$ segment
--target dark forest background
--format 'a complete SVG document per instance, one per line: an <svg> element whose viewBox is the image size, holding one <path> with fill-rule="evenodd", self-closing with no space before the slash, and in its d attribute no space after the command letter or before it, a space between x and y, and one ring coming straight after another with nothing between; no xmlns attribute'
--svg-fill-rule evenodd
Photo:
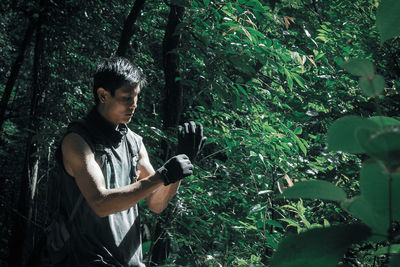
<svg viewBox="0 0 400 267"><path fill-rule="evenodd" d="M92 75L98 59L113 56L123 56L142 68L148 79L148 85L141 93L136 113L129 127L144 138L153 165L157 167L174 152L176 141L176 125L190 119L204 125L207 143L196 164L195 174L183 182L179 192L166 211L159 215L151 214L141 202L144 259L148 265L169 266L337 266L387 266L392 257L392 266L399 266L399 246L400 190L398 164L400 145L399 131L400 81L400 0L237 0L215 1L206 0L126 1L41 0L33 1L10 0L0 2L0 206L0 266L20 266L35 260L33 249L50 220L47 212L49 175L58 141L68 123L83 116L92 105ZM359 135L361 124L371 131ZM344 117L351 119L334 124L335 120ZM370 117L376 118L374 124L364 122Z"/></svg>

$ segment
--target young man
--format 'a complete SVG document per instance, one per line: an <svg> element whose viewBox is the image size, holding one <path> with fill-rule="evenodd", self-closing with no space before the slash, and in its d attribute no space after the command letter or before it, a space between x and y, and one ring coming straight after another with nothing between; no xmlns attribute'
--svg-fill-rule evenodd
<svg viewBox="0 0 400 267"><path fill-rule="evenodd" d="M94 78L94 96L96 105L83 120L71 123L61 145L58 155L59 162L62 167L62 209L68 217L72 217L73 234L71 239L73 248L73 252L63 264L69 266L143 266L141 246L140 223L137 205L142 199L146 199L149 209L156 213L162 212L167 206L168 202L177 192L181 179L192 174L193 166L188 156L182 153L169 159L162 167L155 171L149 160L148 154L140 136L134 133L125 125L131 121L137 106L138 95L145 81L142 71L123 58L113 58L100 63ZM194 158L205 141L201 126L191 122L180 129L183 133L179 139L178 152L184 152Z"/></svg>

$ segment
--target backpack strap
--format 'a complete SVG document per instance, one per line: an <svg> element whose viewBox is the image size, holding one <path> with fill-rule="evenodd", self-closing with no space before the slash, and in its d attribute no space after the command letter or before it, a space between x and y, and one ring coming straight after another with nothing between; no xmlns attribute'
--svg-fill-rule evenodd
<svg viewBox="0 0 400 267"><path fill-rule="evenodd" d="M130 156L130 160L133 161L138 161L139 159L139 154L141 147L142 143L142 139L140 136L129 130L127 134L126 135L126 141ZM136 181L132 178L134 177L136 179L137 174L136 171L137 164L132 162L131 167L131 176L132 182Z"/></svg>

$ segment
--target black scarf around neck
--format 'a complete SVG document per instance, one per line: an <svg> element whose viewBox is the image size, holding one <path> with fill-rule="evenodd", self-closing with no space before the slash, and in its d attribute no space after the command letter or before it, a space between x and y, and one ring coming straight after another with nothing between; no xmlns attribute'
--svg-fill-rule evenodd
<svg viewBox="0 0 400 267"><path fill-rule="evenodd" d="M122 138L126 135L128 131L128 127L124 124L119 124L116 130L114 125L108 121L98 112L95 106L88 114L85 119L91 127L91 131L94 137L98 138L101 143L107 142L114 146L119 144L122 140Z"/></svg>

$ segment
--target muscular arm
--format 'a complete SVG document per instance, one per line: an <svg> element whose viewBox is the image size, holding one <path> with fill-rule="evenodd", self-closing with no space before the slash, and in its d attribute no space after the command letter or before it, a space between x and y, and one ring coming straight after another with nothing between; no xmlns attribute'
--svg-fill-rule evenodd
<svg viewBox="0 0 400 267"><path fill-rule="evenodd" d="M148 205L149 209L156 213L162 212L167 206L169 201L176 193L180 185L180 181L166 186L163 185L159 187L149 195L145 198ZM151 177L151 176L156 174L153 167L150 162L147 151L143 143L142 144L141 149L139 153L138 172L139 177L138 180L141 181L147 177Z"/></svg>
<svg viewBox="0 0 400 267"><path fill-rule="evenodd" d="M135 205L144 198L149 198L158 188L163 187L163 182L159 174L154 172L152 168L147 173L146 177L144 177L137 182L126 186L110 189L106 188L103 175L99 165L96 161L93 152L81 136L74 133L70 133L64 139L62 143L63 162L66 170L70 175L74 177L80 190L90 206L99 217L104 217L110 214L125 210ZM146 170L149 168L140 167L140 169Z"/></svg>

